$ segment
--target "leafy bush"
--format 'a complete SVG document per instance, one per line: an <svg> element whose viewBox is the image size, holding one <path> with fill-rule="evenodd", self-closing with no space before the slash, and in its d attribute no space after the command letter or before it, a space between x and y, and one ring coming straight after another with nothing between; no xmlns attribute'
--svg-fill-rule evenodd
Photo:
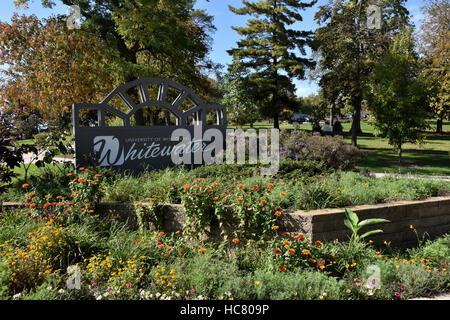
<svg viewBox="0 0 450 320"><path fill-rule="evenodd" d="M280 151L280 155L283 157L287 157L295 160L306 159L318 161L322 161L327 167L336 169L347 170L354 168L356 162L362 155L357 148L345 143L341 136L322 136L318 134L310 134L305 131L299 130L287 130L281 132L280 141L281 146Z"/></svg>

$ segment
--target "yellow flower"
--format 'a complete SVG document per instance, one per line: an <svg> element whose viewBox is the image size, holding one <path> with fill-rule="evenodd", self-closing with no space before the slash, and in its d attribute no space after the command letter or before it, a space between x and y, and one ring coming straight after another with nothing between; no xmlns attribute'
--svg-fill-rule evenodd
<svg viewBox="0 0 450 320"><path fill-rule="evenodd" d="M259 285L260 283L260 281L255 280L254 283L255 285Z"/></svg>
<svg viewBox="0 0 450 320"><path fill-rule="evenodd" d="M325 298L322 296L320 296L319 299L322 300Z"/></svg>

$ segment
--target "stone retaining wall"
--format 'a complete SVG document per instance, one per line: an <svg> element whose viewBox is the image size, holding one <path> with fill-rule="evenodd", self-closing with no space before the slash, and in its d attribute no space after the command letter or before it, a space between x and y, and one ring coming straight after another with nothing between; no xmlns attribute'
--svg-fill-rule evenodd
<svg viewBox="0 0 450 320"><path fill-rule="evenodd" d="M435 197L420 201L403 201L384 204L355 206L350 208L359 215L360 220L371 218L382 218L390 220L391 222L371 226L367 229L383 229L383 233L370 237L376 245L383 245L384 241L391 242L391 246L398 247L407 247L417 245L417 234L410 228L411 224L417 232L420 240L425 232L432 238L450 232L450 195L440 197ZM321 240L319 241L346 240L350 234L344 224L344 209L325 209L309 211L284 211L279 229L280 233L288 231L294 234L303 233L312 241ZM134 211L134 205L129 203L101 203L96 212L107 214L113 219L126 223L136 228L136 217ZM181 205L168 205L164 219L164 228L167 233L182 229L184 221L184 212ZM9 210L13 208L21 208L20 204L14 203L2 203L2 210ZM365 232L367 228L360 231Z"/></svg>

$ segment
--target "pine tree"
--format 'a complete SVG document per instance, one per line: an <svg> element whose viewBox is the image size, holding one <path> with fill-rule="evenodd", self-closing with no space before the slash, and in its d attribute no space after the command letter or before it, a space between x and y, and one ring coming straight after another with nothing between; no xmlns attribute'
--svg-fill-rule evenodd
<svg viewBox="0 0 450 320"><path fill-rule="evenodd" d="M243 8L228 7L232 12L239 15L250 15L254 17L248 20L246 27L233 27L243 38L238 43L238 47L227 51L235 59L242 60L243 66L252 70L249 78L254 88L252 95L262 115L268 117L272 117L274 121L274 128L279 128L279 116L282 110L287 108L295 110L298 104L295 95L295 86L292 81L293 78L304 79L306 68L314 68L314 61L300 56L294 51L298 50L302 56L306 56L305 46L310 46L312 39L312 32L295 30L288 27L301 20L300 11L315 4L316 0L309 2L304 2L289 0L262 0L255 2L243 0Z"/></svg>

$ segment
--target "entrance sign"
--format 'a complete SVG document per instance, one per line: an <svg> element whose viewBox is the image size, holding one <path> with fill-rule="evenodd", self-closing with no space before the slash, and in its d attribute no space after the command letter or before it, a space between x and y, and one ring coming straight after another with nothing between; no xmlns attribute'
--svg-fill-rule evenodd
<svg viewBox="0 0 450 320"><path fill-rule="evenodd" d="M203 134L209 129L218 129L224 138L226 134L226 110L224 106L204 104L198 96L190 89L168 79L152 78L143 78L122 85L113 90L103 101L98 104L78 103L73 105L73 120L75 147L75 167L86 166L100 166L135 172L151 169L158 169L175 166L171 158L172 152L192 158L191 165L199 164L198 158L194 162L194 156L198 151L203 152L208 151L208 142ZM185 129L189 131L193 140L181 142L172 140L172 133L177 129Z"/></svg>

